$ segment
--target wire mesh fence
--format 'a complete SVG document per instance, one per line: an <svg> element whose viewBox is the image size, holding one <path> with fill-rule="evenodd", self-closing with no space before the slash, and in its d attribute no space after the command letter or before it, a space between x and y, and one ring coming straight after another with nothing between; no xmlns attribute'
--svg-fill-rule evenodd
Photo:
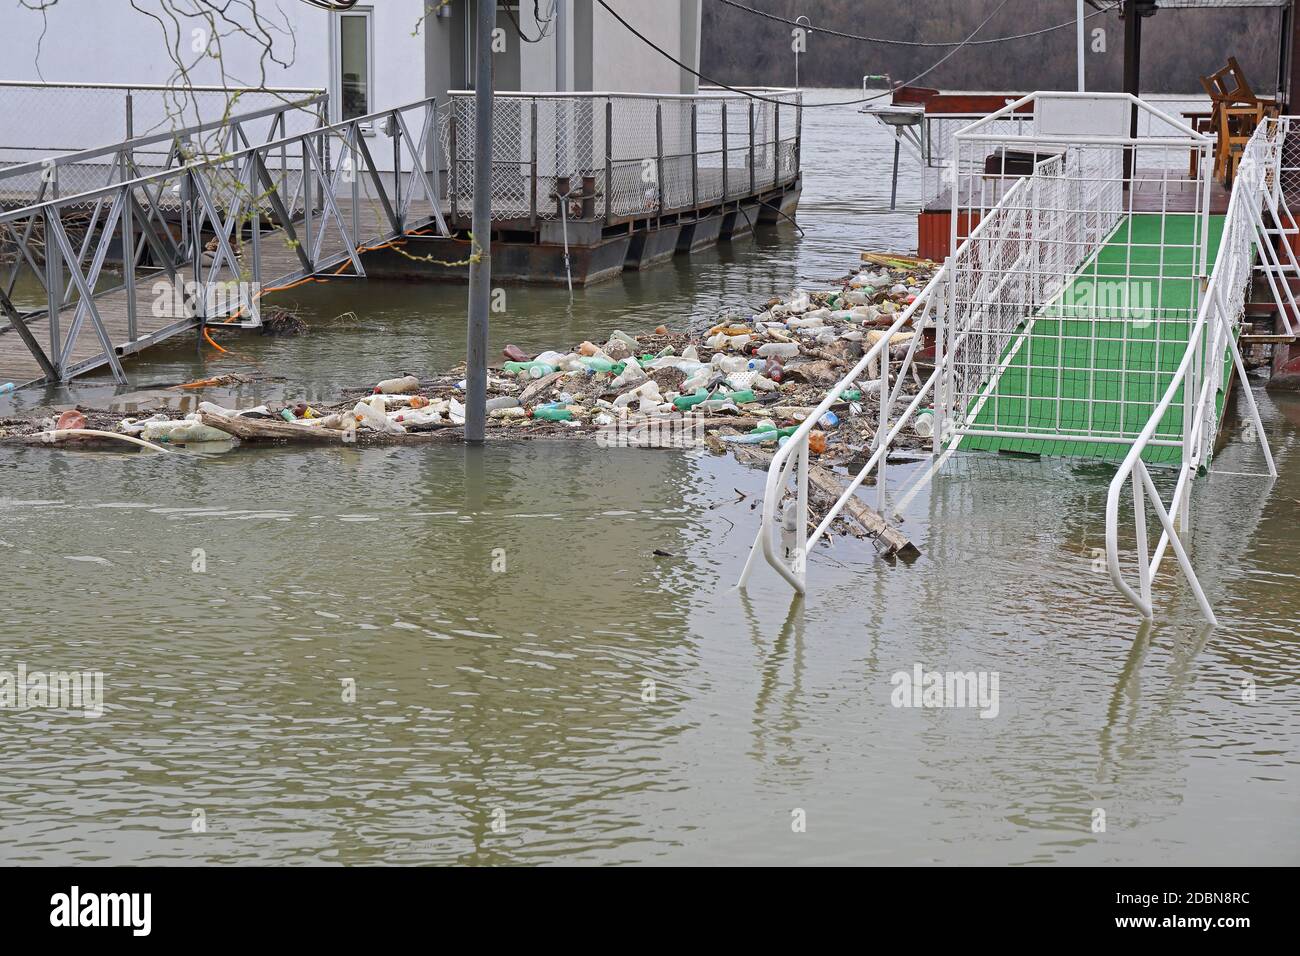
<svg viewBox="0 0 1300 956"><path fill-rule="evenodd" d="M497 94L493 103L492 216L496 221L611 220L659 215L751 195L790 182L798 176L801 97L794 91L765 91L763 101L742 95L653 96L608 94L564 95ZM446 193L453 213L467 215L473 203L475 101L473 92L455 92L439 111L439 138L448 171Z"/></svg>

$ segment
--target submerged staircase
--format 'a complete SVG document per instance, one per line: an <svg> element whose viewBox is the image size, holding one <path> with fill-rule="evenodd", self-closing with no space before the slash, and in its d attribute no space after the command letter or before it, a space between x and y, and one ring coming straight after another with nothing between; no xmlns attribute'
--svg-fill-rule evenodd
<svg viewBox="0 0 1300 956"><path fill-rule="evenodd" d="M954 251L917 298L777 452L768 472L760 529L739 583L746 587L761 555L799 593L806 591L807 555L865 480L874 475L879 511L900 513L958 451L1023 453L1116 462L1106 502L1106 564L1116 588L1147 618L1153 617L1151 586L1166 551L1172 550L1206 620L1216 622L1182 539L1190 528L1192 481L1209 469L1231 377L1246 378L1237 342L1253 278L1263 273L1288 334L1296 334L1293 280L1300 277L1291 239L1300 232L1288 208L1284 180L1295 171L1286 162L1290 118L1267 119L1247 144L1227 202L1215 201L1211 139L1129 94L1037 93L1010 104L956 133L950 176ZM881 423L868 460L812 534L807 533L808 434L841 391L861 381L869 369L880 377ZM932 461L891 498L885 462L895 441L923 409L933 414ZM892 370L889 342L895 331L933 326L935 346L934 369L915 394L902 394L916 362L917 334ZM1120 556L1120 506L1126 487L1131 491L1132 553ZM1251 390L1241 388L1271 476L1277 473ZM1177 469L1173 493L1163 501L1148 468ZM1032 110L1033 119L1008 136L998 119ZM1134 112L1147 112L1147 135L1129 135ZM1148 507L1156 518L1158 538L1153 550L1148 537Z"/></svg>

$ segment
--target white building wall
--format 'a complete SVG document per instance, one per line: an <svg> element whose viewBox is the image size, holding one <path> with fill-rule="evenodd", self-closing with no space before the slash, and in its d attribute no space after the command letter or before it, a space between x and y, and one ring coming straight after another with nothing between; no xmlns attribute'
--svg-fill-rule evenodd
<svg viewBox="0 0 1300 956"><path fill-rule="evenodd" d="M682 91L679 68L634 35L597 3L592 12L592 86L596 91L678 93ZM679 60L690 62L689 58L683 55L681 7L677 0L659 0L649 3L632 0L610 0L610 6L642 34Z"/></svg>
<svg viewBox="0 0 1300 956"><path fill-rule="evenodd" d="M258 42L237 32L221 37L222 59L200 57L193 49L195 31L208 28L203 17L182 18L179 38L167 17L170 35L165 38L158 22L133 9L123 0L63 0L47 8L44 20L39 12L15 7L0 12L0 79L117 84L169 84L177 71L169 51L180 51L192 85L264 86L323 89L331 95L333 119L337 119L339 92L330 54L335 39L331 21L336 15L294 0L260 6L274 40L274 54L283 64L263 56ZM125 137L123 94L82 90L36 91L0 87L0 145L68 150L103 145ZM424 35L412 35L424 12L425 0L379 0L355 9L371 11L372 110L416 101L425 95ZM138 93L136 98L137 136L152 128L167 109L160 94ZM201 99L199 113L202 120L220 118L220 97ZM138 0L144 10L160 10L159 0ZM179 125L198 122L191 107ZM377 150L376 161L381 161L390 150Z"/></svg>

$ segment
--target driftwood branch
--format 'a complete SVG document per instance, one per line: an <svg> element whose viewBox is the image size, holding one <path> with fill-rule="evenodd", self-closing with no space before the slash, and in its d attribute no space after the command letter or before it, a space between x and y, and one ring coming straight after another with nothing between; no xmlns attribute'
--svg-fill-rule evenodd
<svg viewBox="0 0 1300 956"><path fill-rule="evenodd" d="M244 441L254 442L263 441L304 442L323 444L356 445L450 442L459 441L462 433L459 426L448 425L436 430L395 434L381 434L358 429L351 433L351 438L346 438L343 431L276 420L246 417L232 417L210 412L204 412L199 414L202 423L221 430Z"/></svg>

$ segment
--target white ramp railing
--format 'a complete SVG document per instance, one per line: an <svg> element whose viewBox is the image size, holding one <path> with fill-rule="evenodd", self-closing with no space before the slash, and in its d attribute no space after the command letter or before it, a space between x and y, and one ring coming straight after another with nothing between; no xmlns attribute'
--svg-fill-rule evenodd
<svg viewBox="0 0 1300 956"><path fill-rule="evenodd" d="M1073 274L1111 239L1122 218L1109 188L1093 189L1083 176L1070 180L1071 149L1069 145L1010 186L918 296L776 452L768 470L760 528L738 584L747 585L760 555L800 594L806 589L807 556L864 482L874 473L880 514L900 513L969 436L990 434L975 418L1046 304L1050 308ZM1151 586L1166 549L1172 549L1207 621L1216 619L1193 570L1183 539L1190 525L1190 484L1211 459L1229 378L1235 367L1271 475L1277 473L1235 340L1254 273L1265 275L1288 330L1297 310L1288 278L1300 278L1300 266L1286 238L1300 233L1282 190L1287 119L1266 122L1247 146L1230 199L1222 240L1206 287L1194 300L1197 309L1184 319L1188 339L1177 368L1154 396L1144 427L1123 427L1115 436L1086 435L1087 439L1131 443L1109 489L1105 515L1107 563L1116 587L1147 617L1152 616ZM869 458L817 526L809 533L809 434L842 392L865 377L880 377L880 421ZM886 456L900 433L929 402L934 408L933 460L892 503L886 485ZM935 325L936 367L915 395L901 395L922 336L914 335L895 377L890 374L890 345L893 335L909 326L918 332L928 324ZM1127 583L1119 559L1119 502L1126 484L1133 489L1138 587ZM1167 458L1170 445L1182 452L1176 485L1168 504L1162 500L1142 455L1150 448L1156 458ZM1101 312L1091 320L1137 324L1145 312ZM1154 553L1148 547L1146 509L1149 504L1162 527ZM1042 437L1059 437L1049 421ZM1132 269L1126 266L1119 278L1127 283ZM1194 256L1195 244L1176 247ZM1204 270L1194 267L1189 287Z"/></svg>
<svg viewBox="0 0 1300 956"><path fill-rule="evenodd" d="M1229 354L1271 477L1278 474L1236 341L1255 270L1266 275L1282 320L1290 332L1295 308L1287 276L1300 276L1300 268L1285 237L1298 232L1283 195L1281 161L1290 120L1283 118L1262 123L1246 147L1234 181L1219 250L1181 362L1138 438L1134 441L1110 485L1106 505L1106 551L1108 570L1117 588L1147 618L1153 617L1152 585L1167 547L1172 549L1204 617L1213 625L1218 622L1192 567L1184 540L1191 527L1191 484L1198 471L1210 463L1230 374L1225 358ZM1167 412L1180 399L1183 403L1182 460L1174 490L1166 506L1142 457ZM1132 489L1137 588L1126 580L1119 553L1120 503L1126 484ZM1146 511L1149 504L1161 527L1155 552L1149 552ZM1288 262L1284 267L1272 240L1280 235ZM1274 225L1265 226L1264 210Z"/></svg>

